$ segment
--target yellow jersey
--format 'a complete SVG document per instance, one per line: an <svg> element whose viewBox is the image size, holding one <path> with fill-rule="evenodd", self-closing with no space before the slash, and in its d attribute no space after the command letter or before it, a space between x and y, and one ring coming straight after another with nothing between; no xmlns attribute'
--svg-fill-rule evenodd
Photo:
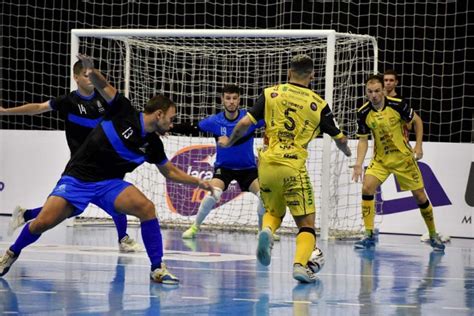
<svg viewBox="0 0 474 316"><path fill-rule="evenodd" d="M375 109L370 101L365 103L358 111L357 115L358 127L357 136L362 137L367 137L372 134L374 141L374 159L379 162L390 163L392 158L396 160L399 159L392 155L400 152L403 155L413 155L412 149L404 133L404 125L412 121L414 117L414 111L408 104L405 99L389 97L385 97L383 109L377 110Z"/></svg>
<svg viewBox="0 0 474 316"><path fill-rule="evenodd" d="M247 114L255 125L262 117L265 122L265 134L268 139L268 147L259 154L260 161L287 165L298 170L305 165L308 154L307 149L309 142L323 132L327 133L334 138L340 138L344 136L336 125L331 111L326 101L307 87L292 83L274 85L265 89L255 105Z"/></svg>

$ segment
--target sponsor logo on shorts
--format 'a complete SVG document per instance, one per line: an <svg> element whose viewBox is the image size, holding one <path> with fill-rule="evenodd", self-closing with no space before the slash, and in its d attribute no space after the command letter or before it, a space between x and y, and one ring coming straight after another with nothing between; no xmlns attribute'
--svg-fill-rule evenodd
<svg viewBox="0 0 474 316"><path fill-rule="evenodd" d="M271 94L271 98L274 98L278 96L278 93L274 92L272 93Z"/></svg>
<svg viewBox="0 0 474 316"><path fill-rule="evenodd" d="M310 106L311 110L316 111L317 109L317 104L313 102L310 104Z"/></svg>

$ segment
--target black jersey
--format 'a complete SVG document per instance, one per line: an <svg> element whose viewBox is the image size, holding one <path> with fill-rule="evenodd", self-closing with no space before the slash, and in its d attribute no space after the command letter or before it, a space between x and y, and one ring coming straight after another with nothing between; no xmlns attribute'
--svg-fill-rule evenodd
<svg viewBox="0 0 474 316"><path fill-rule="evenodd" d="M98 181L119 178L123 178L125 174L132 171L145 161L150 163L162 165L168 161L164 149L162 141L157 133L147 133L144 128L143 113L135 110L128 99L121 94L117 94L111 103L111 108L106 114L100 124L92 132L68 163L63 175L69 175L84 181Z"/></svg>
<svg viewBox="0 0 474 316"><path fill-rule="evenodd" d="M109 106L104 98L96 91L90 96L83 96L76 90L66 95L61 96L54 99L50 100L49 104L52 109L58 111L61 117L65 122L65 131L68 145L72 156L78 149L92 130L94 128L99 124Z"/></svg>

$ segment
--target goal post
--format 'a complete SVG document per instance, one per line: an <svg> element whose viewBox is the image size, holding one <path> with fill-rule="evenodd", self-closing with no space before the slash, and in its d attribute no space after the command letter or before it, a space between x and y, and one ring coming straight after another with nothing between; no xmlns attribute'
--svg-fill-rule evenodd
<svg viewBox="0 0 474 316"><path fill-rule="evenodd" d="M78 53L83 53L96 57L98 67L116 87L132 100L139 110L153 93L162 93L169 96L178 106L178 120L195 122L220 111L218 98L220 87L227 83L237 83L242 89L242 107L250 107L264 88L285 81L290 59L296 52L310 55L315 62L316 79L310 87L324 98L332 109L338 124L350 138L354 138L356 127L355 117L357 108L364 96L364 79L369 75L377 72L377 43L373 36L344 33L338 33L333 30L207 29L72 29L71 34L71 66L76 62ZM337 151L329 136L315 140L309 149L308 169L317 201L317 225L321 239L360 232L362 227L359 208L360 186L350 183L349 160ZM186 225L192 222L202 192L184 189L182 185L168 183L150 166L144 165L128 176L155 204L160 222L166 225ZM256 229L256 203L252 196L242 195L237 185L231 187L227 199L213 211L204 224L237 230ZM179 165L182 160L191 159L181 157L184 147L192 159L207 159L215 154L214 139L170 136L164 140L168 158L190 174L194 173L192 163ZM90 219L105 216L105 212L89 207L85 217ZM283 229L295 229L291 219L288 215L282 224ZM212 178L212 166L207 166L208 170L196 173ZM71 89L75 89L76 85L71 73ZM262 143L256 138L256 147ZM350 147L356 148L353 140ZM187 204L186 199L193 200Z"/></svg>

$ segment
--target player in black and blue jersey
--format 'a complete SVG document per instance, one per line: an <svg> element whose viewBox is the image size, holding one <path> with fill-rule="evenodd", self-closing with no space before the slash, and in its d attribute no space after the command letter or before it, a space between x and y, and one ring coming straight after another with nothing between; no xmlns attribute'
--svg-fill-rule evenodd
<svg viewBox="0 0 474 316"><path fill-rule="evenodd" d="M74 79L77 84L77 90L42 103L29 103L18 107L10 108L6 108L0 107L0 115L32 115L39 114L50 111L57 111L60 117L65 123L65 132L68 146L72 157L77 151L92 130L99 124L103 117L109 106L102 96L95 90L80 61L74 64L73 69ZM144 250L142 246L130 237L127 233L127 219L126 215L118 213L112 217L117 229L119 246L120 252L135 252ZM27 209L17 206L13 212L8 231L8 235L12 235L14 231L25 223L35 218L41 210L41 207L31 209Z"/></svg>
<svg viewBox="0 0 474 316"><path fill-rule="evenodd" d="M177 284L179 279L168 271L166 265L162 262L163 252L162 238L154 204L140 191L133 185L123 180L125 173L132 171L144 162L155 164L166 178L182 183L196 185L205 190L212 191L211 183L189 175L175 166L167 159L160 136L168 131L176 114L176 105L165 96L157 95L149 100L143 113L136 110L127 98L117 92L93 66L91 57L79 56L87 73L95 87L105 99L110 108L99 125L93 130L75 154L69 161L60 179L50 195L38 216L32 221L26 224L16 241L6 252L0 260L0 276L5 276L24 248L38 240L42 233L52 228L69 217L76 216L83 212L89 203L94 203L110 214L127 214L135 216L140 219L142 238L151 263L150 278L156 282L168 284Z"/></svg>

